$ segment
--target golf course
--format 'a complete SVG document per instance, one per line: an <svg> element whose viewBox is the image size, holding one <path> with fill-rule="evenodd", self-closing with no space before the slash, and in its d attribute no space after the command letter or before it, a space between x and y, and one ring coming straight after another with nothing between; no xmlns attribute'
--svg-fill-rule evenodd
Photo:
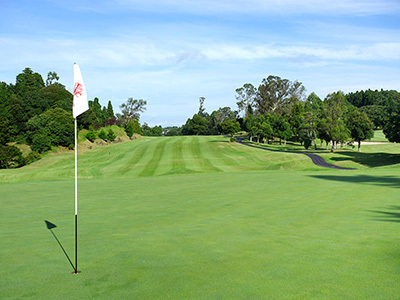
<svg viewBox="0 0 400 300"><path fill-rule="evenodd" d="M0 264L0 299L9 299L318 299L393 299L398 297L400 269L400 243L398 230L400 221L399 186L399 165L400 147L396 144L363 146L363 153L346 150L321 154L328 162L358 170L335 170L315 166L306 155L266 151L229 142L229 138L218 136L146 137L80 152L78 157L79 173L79 274L71 274L73 269L43 220L47 220L57 225L53 230L72 260L74 252L74 153L66 150L47 154L43 159L25 167L0 171L0 192L2 196L0 215ZM380 157L380 164L371 167L372 156Z"/></svg>

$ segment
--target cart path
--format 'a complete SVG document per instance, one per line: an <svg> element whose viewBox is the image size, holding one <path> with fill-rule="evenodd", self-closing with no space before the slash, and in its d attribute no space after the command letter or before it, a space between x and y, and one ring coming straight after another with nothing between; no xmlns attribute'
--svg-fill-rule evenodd
<svg viewBox="0 0 400 300"><path fill-rule="evenodd" d="M331 164L327 163L322 157L316 154L297 152L287 151L283 151L265 148L253 145L247 144L243 142L243 138L237 138L237 142L243 145L268 151L278 152L287 153L302 154L307 156L311 159L314 164L323 167L335 169L344 170L357 170L354 168L349 168L338 166Z"/></svg>

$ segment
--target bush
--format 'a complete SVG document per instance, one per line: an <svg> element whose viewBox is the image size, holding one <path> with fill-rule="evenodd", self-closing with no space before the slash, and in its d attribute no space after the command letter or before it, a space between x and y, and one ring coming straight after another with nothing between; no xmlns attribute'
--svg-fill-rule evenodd
<svg viewBox="0 0 400 300"><path fill-rule="evenodd" d="M0 145L0 169L3 168L7 168L5 169L12 168L16 168L24 165L24 160L22 156L22 153L17 147L13 146L4 145Z"/></svg>
<svg viewBox="0 0 400 300"><path fill-rule="evenodd" d="M107 136L106 132L102 129L98 134L98 136L100 139L107 140Z"/></svg>
<svg viewBox="0 0 400 300"><path fill-rule="evenodd" d="M75 148L74 144L70 144L68 147L69 150L74 150L74 146Z"/></svg>
<svg viewBox="0 0 400 300"><path fill-rule="evenodd" d="M128 137L132 137L134 132L134 128L131 122L130 122L126 125L125 130L125 131Z"/></svg>
<svg viewBox="0 0 400 300"><path fill-rule="evenodd" d="M91 142L95 142L94 141L96 138L96 133L93 131L88 131L90 132L86 133L85 137Z"/></svg>
<svg viewBox="0 0 400 300"><path fill-rule="evenodd" d="M308 149L312 144L312 141L310 139L306 139L305 141L304 139L304 146L307 151Z"/></svg>
<svg viewBox="0 0 400 300"><path fill-rule="evenodd" d="M107 140L111 142L113 142L115 140L116 136L112 129L110 128L107 135Z"/></svg>
<svg viewBox="0 0 400 300"><path fill-rule="evenodd" d="M231 137L230 140L230 142L236 142L236 138L235 137Z"/></svg>
<svg viewBox="0 0 400 300"><path fill-rule="evenodd" d="M33 151L29 153L25 158L25 164L29 164L39 160L41 159L41 155L37 152L35 151Z"/></svg>
<svg viewBox="0 0 400 300"><path fill-rule="evenodd" d="M41 153L43 152L51 149L51 141L50 137L45 134L39 133L38 133L33 136L31 146L32 151L37 151L35 152Z"/></svg>

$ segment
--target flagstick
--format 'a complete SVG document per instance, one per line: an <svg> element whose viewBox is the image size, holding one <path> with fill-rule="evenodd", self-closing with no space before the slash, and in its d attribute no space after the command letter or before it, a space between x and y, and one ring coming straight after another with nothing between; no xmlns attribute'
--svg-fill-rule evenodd
<svg viewBox="0 0 400 300"><path fill-rule="evenodd" d="M75 269L74 267L75 270L76 271L72 272L76 274L80 272L77 268L77 237L78 233L77 228L77 121L75 117L75 120L75 164Z"/></svg>

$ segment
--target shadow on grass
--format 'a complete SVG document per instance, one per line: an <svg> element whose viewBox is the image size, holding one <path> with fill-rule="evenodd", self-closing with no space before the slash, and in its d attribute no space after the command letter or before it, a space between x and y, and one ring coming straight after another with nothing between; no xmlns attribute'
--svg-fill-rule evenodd
<svg viewBox="0 0 400 300"><path fill-rule="evenodd" d="M371 212L375 214L376 215L374 219L374 220L378 221L387 222L391 222L400 223L400 206L392 206L388 208L393 211L383 211L369 210L369 212Z"/></svg>
<svg viewBox="0 0 400 300"><path fill-rule="evenodd" d="M336 156L331 158L332 161L352 161L365 166L372 167L378 167L392 165L400 163L400 154L382 153L374 153L352 152L340 152L336 152L336 154L342 157Z"/></svg>
<svg viewBox="0 0 400 300"><path fill-rule="evenodd" d="M400 178L392 176L381 176L359 175L353 176L327 175L308 175L313 178L333 181L344 182L375 185L387 187L400 188Z"/></svg>

